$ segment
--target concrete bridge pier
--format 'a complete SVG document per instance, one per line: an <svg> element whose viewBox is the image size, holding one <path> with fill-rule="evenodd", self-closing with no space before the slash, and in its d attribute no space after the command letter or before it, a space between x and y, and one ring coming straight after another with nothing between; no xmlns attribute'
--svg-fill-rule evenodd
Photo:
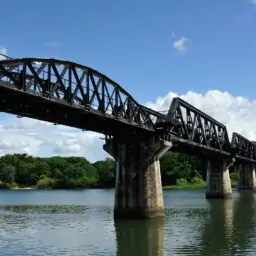
<svg viewBox="0 0 256 256"><path fill-rule="evenodd" d="M229 173L229 168L234 164L235 160L236 159L225 158L227 157L223 157L219 158L211 158L207 160L207 184L206 197L207 199L216 198L231 198L232 196L232 190L230 178Z"/></svg>
<svg viewBox="0 0 256 256"><path fill-rule="evenodd" d="M238 176L238 189L241 190L253 190L256 186L255 167L255 165L251 163L243 163L239 165Z"/></svg>
<svg viewBox="0 0 256 256"><path fill-rule="evenodd" d="M164 207L159 159L172 147L172 143L167 141L157 140L154 137L140 142L138 138L137 139L123 141L116 139L106 139L106 143L103 147L105 151L109 153L116 161L116 178L115 195L114 218L117 219L141 219L162 216L164 216Z"/></svg>

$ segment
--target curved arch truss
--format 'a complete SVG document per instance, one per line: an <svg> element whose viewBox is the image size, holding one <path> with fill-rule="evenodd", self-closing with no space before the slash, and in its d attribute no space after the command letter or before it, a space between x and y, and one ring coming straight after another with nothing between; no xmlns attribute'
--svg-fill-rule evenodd
<svg viewBox="0 0 256 256"><path fill-rule="evenodd" d="M5 59L0 61L0 110L5 112L70 126L94 131L109 135L126 137L130 134L137 131L154 133L164 139L176 142L181 146L178 150L185 151L190 147L194 153L195 148L228 155L235 153L236 158L248 161L256 161L256 145L239 134L233 133L232 144L229 140L226 126L179 98L174 98L168 112L164 113L155 111L139 104L119 85L106 76L91 68L68 61L38 58L23 58L21 59Z"/></svg>
<svg viewBox="0 0 256 256"><path fill-rule="evenodd" d="M35 96L44 98L50 101L57 103L74 107L84 111L84 114L88 112L108 118L113 118L130 125L137 126L154 132L154 124L161 118L165 118L166 116L145 107L139 104L120 86L106 76L88 67L71 62L53 59L31 58L24 58L22 59L10 59L0 61L0 82L1 86Z"/></svg>
<svg viewBox="0 0 256 256"><path fill-rule="evenodd" d="M168 122L159 122L156 124L156 128L164 131L166 135L164 135L167 140L178 141L179 146L179 150L186 151L194 150L194 147L200 148L198 146L199 144L201 149L205 150L229 155L230 149L230 144L227 130L226 126L211 117L180 98L177 97L173 99L167 114L168 118ZM193 146L188 148L188 145Z"/></svg>
<svg viewBox="0 0 256 256"><path fill-rule="evenodd" d="M240 160L244 160L249 161L256 162L256 143L249 140L241 135L235 132L234 132L232 136L232 138L231 145L234 151L236 158L238 158Z"/></svg>

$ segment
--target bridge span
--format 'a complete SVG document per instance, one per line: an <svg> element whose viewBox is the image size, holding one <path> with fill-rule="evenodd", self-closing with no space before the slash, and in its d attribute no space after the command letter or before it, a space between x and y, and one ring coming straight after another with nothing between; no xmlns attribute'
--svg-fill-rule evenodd
<svg viewBox="0 0 256 256"><path fill-rule="evenodd" d="M239 188L244 189L253 189L256 185L255 171L256 155L256 145L238 133L234 133L230 142L226 126L211 117L178 97L173 99L168 111L164 113L153 110L140 104L125 90L118 84L103 74L87 66L64 60L36 58L23 58L15 59L7 58L0 61L0 111L27 117L101 133L105 135L105 143L103 147L116 161L116 188L114 218L144 218L162 216L164 211L159 159L170 150L199 155L206 161L207 182L206 198L230 198L232 194L229 172L229 168L234 164L239 165Z"/></svg>

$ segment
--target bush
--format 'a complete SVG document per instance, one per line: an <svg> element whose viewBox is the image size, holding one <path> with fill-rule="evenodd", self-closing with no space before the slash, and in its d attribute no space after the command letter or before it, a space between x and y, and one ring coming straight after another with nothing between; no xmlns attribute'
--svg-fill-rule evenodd
<svg viewBox="0 0 256 256"><path fill-rule="evenodd" d="M181 179L177 179L176 183L178 183L176 184L180 186L183 185L188 184L187 180L184 178L179 178Z"/></svg>
<svg viewBox="0 0 256 256"><path fill-rule="evenodd" d="M233 181L238 181L238 173L236 172L232 172L230 175L230 179Z"/></svg>
<svg viewBox="0 0 256 256"><path fill-rule="evenodd" d="M10 189L13 188L11 189L15 188L18 188L19 187L17 183L15 182L11 182L13 183L7 183L7 184Z"/></svg>
<svg viewBox="0 0 256 256"><path fill-rule="evenodd" d="M194 177L191 179L191 183L194 184L204 184L205 183L203 179L200 177Z"/></svg>
<svg viewBox="0 0 256 256"><path fill-rule="evenodd" d="M0 189L10 189L10 187L7 183L3 182L0 180Z"/></svg>
<svg viewBox="0 0 256 256"><path fill-rule="evenodd" d="M38 181L35 187L38 189L47 189L54 188L56 183L55 180L48 177L44 177Z"/></svg>

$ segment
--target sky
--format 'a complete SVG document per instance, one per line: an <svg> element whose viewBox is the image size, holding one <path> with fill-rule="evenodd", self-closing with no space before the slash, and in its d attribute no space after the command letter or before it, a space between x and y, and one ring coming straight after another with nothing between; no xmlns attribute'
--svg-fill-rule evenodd
<svg viewBox="0 0 256 256"><path fill-rule="evenodd" d="M73 61L93 68L105 74L123 87L140 103L158 110L168 110L173 97L179 96L226 125L231 139L232 132L237 132L252 140L256 140L256 33L256 0L214 0L210 1L200 0L146 0L135 1L101 0L88 1L82 0L65 1L61 0L50 1L46 0L40 2L28 0L26 1L2 1L1 8L0 52L15 58L32 57L47 57ZM55 126L49 123L14 116L0 112L0 155L8 153L26 153L37 156L72 155L85 157L92 162L103 159L108 156L102 149L103 135L62 126Z"/></svg>

